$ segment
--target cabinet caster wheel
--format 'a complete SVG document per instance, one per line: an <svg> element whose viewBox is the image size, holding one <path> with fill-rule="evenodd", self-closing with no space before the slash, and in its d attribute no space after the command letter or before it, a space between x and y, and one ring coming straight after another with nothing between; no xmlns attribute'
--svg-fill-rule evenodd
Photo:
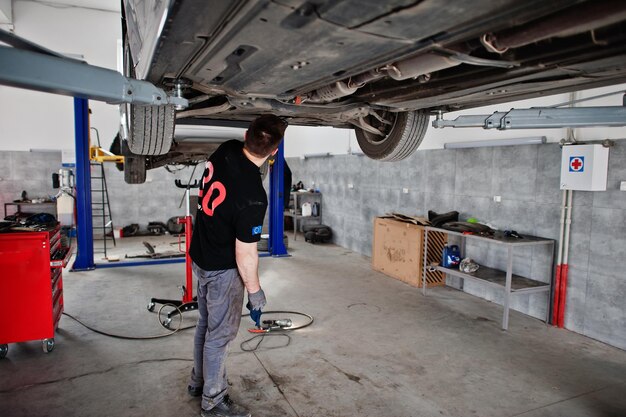
<svg viewBox="0 0 626 417"><path fill-rule="evenodd" d="M49 338L51 339L45 339L42 341L42 345L44 353L49 353L53 351L55 346L55 342L53 338Z"/></svg>
<svg viewBox="0 0 626 417"><path fill-rule="evenodd" d="M163 327L164 327L168 329L170 329L170 325L172 321L172 319L170 318L168 318L162 322Z"/></svg>
<svg viewBox="0 0 626 417"><path fill-rule="evenodd" d="M149 312L153 312L155 308L155 303L151 302L146 306L148 307L146 307Z"/></svg>
<svg viewBox="0 0 626 417"><path fill-rule="evenodd" d="M4 344L0 345L0 359L2 359L7 356L8 350L8 346L7 344Z"/></svg>

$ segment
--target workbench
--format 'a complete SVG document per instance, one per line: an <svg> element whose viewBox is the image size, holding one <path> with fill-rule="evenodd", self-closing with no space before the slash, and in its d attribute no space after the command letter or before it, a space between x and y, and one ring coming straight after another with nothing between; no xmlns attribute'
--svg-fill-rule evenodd
<svg viewBox="0 0 626 417"><path fill-rule="evenodd" d="M56 201L49 201L45 202L38 203L26 202L14 202L4 203L4 213L5 219L8 215L8 207L14 207L16 208L15 212L10 214L22 213L22 207L38 207L37 211L33 211L32 214L35 214L41 212L50 212L51 209L48 207L53 207L53 213L49 213L57 217L56 206ZM42 208L47 206L48 210L39 210L39 208ZM32 213L29 210L28 213Z"/></svg>

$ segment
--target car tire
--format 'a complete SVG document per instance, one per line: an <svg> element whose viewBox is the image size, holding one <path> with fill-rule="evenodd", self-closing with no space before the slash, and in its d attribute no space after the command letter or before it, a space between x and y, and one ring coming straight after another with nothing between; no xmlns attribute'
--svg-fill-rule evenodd
<svg viewBox="0 0 626 417"><path fill-rule="evenodd" d="M130 105L130 125L128 141L128 146L131 152L138 155L159 155L166 154L170 150L174 134L175 120L175 110L174 105L147 105L143 106L137 105Z"/></svg>
<svg viewBox="0 0 626 417"><path fill-rule="evenodd" d="M126 155L124 162L124 178L126 183L131 184L143 184L146 180L146 158L139 155L134 156L130 156Z"/></svg>
<svg viewBox="0 0 626 417"><path fill-rule="evenodd" d="M359 145L364 154L373 159L383 161L397 161L405 159L413 153L421 143L427 130L429 122L429 114L420 110L411 112L400 112L396 113L388 112L384 112L380 116L390 122L390 125L382 124L379 119L369 115L366 122L387 134L383 137L364 130L360 128L355 128L356 137Z"/></svg>

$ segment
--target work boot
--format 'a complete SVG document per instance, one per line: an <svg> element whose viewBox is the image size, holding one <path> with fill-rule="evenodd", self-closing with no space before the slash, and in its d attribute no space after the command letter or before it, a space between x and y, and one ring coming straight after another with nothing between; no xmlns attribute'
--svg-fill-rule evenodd
<svg viewBox="0 0 626 417"><path fill-rule="evenodd" d="M203 391L203 387L202 386L196 387L191 386L193 385L188 385L187 389L190 396L194 397L198 397L202 395Z"/></svg>
<svg viewBox="0 0 626 417"><path fill-rule="evenodd" d="M209 410L202 409L201 414L202 417L251 417L250 412L241 406L238 405L233 402L227 394L222 401L213 408Z"/></svg>

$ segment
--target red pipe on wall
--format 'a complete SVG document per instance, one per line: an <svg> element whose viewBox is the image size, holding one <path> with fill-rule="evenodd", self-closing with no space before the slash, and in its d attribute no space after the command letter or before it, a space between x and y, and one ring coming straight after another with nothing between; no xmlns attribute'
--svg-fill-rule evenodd
<svg viewBox="0 0 626 417"><path fill-rule="evenodd" d="M562 266L564 266L560 264L556 266L556 273L554 285L553 303L552 316L552 325L558 326L560 307L561 300L560 293L561 286Z"/></svg>
<svg viewBox="0 0 626 417"><path fill-rule="evenodd" d="M558 319L556 323L559 328L564 328L564 319L566 300L567 287L568 271L568 264L565 264L560 266L562 267L560 281L559 297L558 310Z"/></svg>

